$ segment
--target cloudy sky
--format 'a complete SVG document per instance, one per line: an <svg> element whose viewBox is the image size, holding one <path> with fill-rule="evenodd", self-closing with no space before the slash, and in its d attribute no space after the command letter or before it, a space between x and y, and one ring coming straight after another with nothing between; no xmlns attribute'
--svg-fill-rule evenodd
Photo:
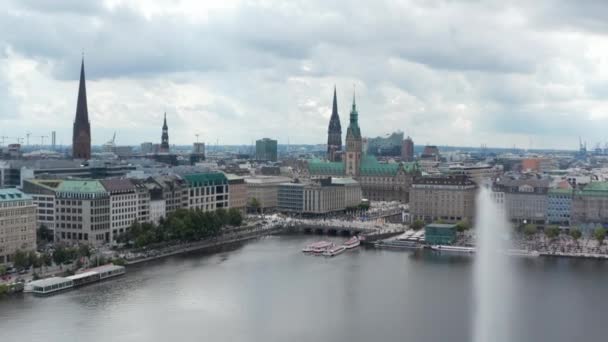
<svg viewBox="0 0 608 342"><path fill-rule="evenodd" d="M442 1L438 0L382 1L279 0L275 1L207 0L0 0L0 136L47 136L56 129L59 141L69 145L75 110L81 53L84 49L90 119L94 145L106 142L116 130L118 144L138 144L144 141L159 141L163 112L167 112L172 144L190 144L198 133L201 141L225 144L249 144L254 138L275 137L282 143L325 143L333 86L337 86L340 115L345 133L355 84L361 129L365 136L383 135L399 129L412 136L417 144L434 143L439 145L576 148L579 134L592 145L608 142L608 1Z"/></svg>

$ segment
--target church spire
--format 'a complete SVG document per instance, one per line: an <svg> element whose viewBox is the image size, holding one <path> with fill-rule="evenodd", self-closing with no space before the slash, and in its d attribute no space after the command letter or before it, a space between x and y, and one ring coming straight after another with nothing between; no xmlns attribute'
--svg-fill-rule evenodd
<svg viewBox="0 0 608 342"><path fill-rule="evenodd" d="M90 124L88 116L88 111L85 80L84 57L84 53L83 55L81 65L77 105L75 119L73 126L72 157L76 159L90 159L91 155L91 141Z"/></svg>
<svg viewBox="0 0 608 342"><path fill-rule="evenodd" d="M341 136L342 134L340 120L338 112L337 99L337 95L336 86L334 86L333 103L331 116L328 129L327 154L327 158L331 161L335 161L339 159L339 154L338 152L342 150L342 140Z"/></svg>
<svg viewBox="0 0 608 342"><path fill-rule="evenodd" d="M350 123L348 129L349 131L352 128L353 133L360 136L360 133L358 125L358 113L356 107L355 90L353 90L353 98L352 109L350 115Z"/></svg>
<svg viewBox="0 0 608 342"><path fill-rule="evenodd" d="M164 114L164 120L162 130L160 152L167 153L168 153L170 148L169 146L169 142L168 129L166 117L166 111Z"/></svg>
<svg viewBox="0 0 608 342"><path fill-rule="evenodd" d="M76 121L80 121L81 123L88 122L88 111L86 89L85 78L84 59L84 55L81 62L81 67L79 84L79 88L77 102L76 117Z"/></svg>

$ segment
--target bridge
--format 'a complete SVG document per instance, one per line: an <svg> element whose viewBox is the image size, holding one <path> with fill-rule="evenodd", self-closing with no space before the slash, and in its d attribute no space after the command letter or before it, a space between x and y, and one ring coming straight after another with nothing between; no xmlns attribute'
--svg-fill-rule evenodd
<svg viewBox="0 0 608 342"><path fill-rule="evenodd" d="M398 233L404 231L404 226L400 224L386 223L380 223L368 221L367 222L338 220L337 219L325 220L290 219L283 222L286 231L297 232L333 235L342 235L346 236L355 235L372 235L388 233Z"/></svg>

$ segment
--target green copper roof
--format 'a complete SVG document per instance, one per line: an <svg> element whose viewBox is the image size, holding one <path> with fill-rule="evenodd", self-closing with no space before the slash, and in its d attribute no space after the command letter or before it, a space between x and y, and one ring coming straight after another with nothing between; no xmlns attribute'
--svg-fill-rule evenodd
<svg viewBox="0 0 608 342"><path fill-rule="evenodd" d="M592 182L587 185L581 190L577 192L577 195L586 196L608 196L608 182Z"/></svg>
<svg viewBox="0 0 608 342"><path fill-rule="evenodd" d="M226 177L223 173L215 172L210 173L202 173L186 175L183 177L187 182L191 186L199 186L218 185L227 184L228 179Z"/></svg>
<svg viewBox="0 0 608 342"><path fill-rule="evenodd" d="M10 202L24 200L30 200L31 198L30 196L24 193L17 189L13 188L7 188L5 189L0 189L0 202Z"/></svg>
<svg viewBox="0 0 608 342"><path fill-rule="evenodd" d="M323 161L318 159L308 160L308 170L311 175L331 175L340 176L344 175L345 171L344 164L341 162L331 162Z"/></svg>
<svg viewBox="0 0 608 342"><path fill-rule="evenodd" d="M87 180L83 181L79 180L66 180L61 183L57 189L58 192L69 193L89 193L87 194L96 193L105 193L106 191L100 182L95 180Z"/></svg>
<svg viewBox="0 0 608 342"><path fill-rule="evenodd" d="M356 108L355 96L353 93L353 100L352 109L350 115L350 121L349 125L347 129L347 137L351 136L357 138L361 138L360 127L359 129L358 122L358 112Z"/></svg>
<svg viewBox="0 0 608 342"><path fill-rule="evenodd" d="M395 176L403 164L403 170L407 173L414 173L420 170L419 165L415 162L405 163L401 164L395 163L380 163L374 156L363 155L360 170L360 176ZM344 175L345 171L343 162L330 162L314 159L308 161L308 170L311 175Z"/></svg>
<svg viewBox="0 0 608 342"><path fill-rule="evenodd" d="M572 194L573 190L571 189L557 188L553 188L548 190L548 194L551 195L568 195Z"/></svg>

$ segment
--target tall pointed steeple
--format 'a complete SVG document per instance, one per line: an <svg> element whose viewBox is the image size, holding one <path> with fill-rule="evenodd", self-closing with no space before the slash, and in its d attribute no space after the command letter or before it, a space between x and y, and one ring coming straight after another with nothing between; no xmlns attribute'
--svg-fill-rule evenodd
<svg viewBox="0 0 608 342"><path fill-rule="evenodd" d="M90 159L91 155L91 141L90 124L88 116L88 111L85 80L84 57L83 55L81 66L76 113L73 128L73 133L72 156L76 159Z"/></svg>
<svg viewBox="0 0 608 342"><path fill-rule="evenodd" d="M168 153L170 148L169 146L169 142L168 129L166 117L166 111L164 114L164 120L162 130L160 152L167 153Z"/></svg>
<svg viewBox="0 0 608 342"><path fill-rule="evenodd" d="M347 130L347 136L349 132L353 131L351 132L356 136L361 137L360 132L360 130L358 124L358 112L356 106L355 92L353 92L353 100L352 107L350 115L350 121L349 126Z"/></svg>
<svg viewBox="0 0 608 342"><path fill-rule="evenodd" d="M345 165L345 175L353 177L358 177L360 173L362 150L362 139L359 126L358 125L358 115L355 98L355 94L353 91L353 101L349 125L347 129L346 140L346 149L344 161Z"/></svg>
<svg viewBox="0 0 608 342"><path fill-rule="evenodd" d="M329 124L328 131L328 139L327 146L328 144L327 156L328 160L333 161L339 160L339 154L338 152L342 150L342 146L341 133L342 135L340 120L338 112L337 101L336 87L334 85L333 103L332 112Z"/></svg>

